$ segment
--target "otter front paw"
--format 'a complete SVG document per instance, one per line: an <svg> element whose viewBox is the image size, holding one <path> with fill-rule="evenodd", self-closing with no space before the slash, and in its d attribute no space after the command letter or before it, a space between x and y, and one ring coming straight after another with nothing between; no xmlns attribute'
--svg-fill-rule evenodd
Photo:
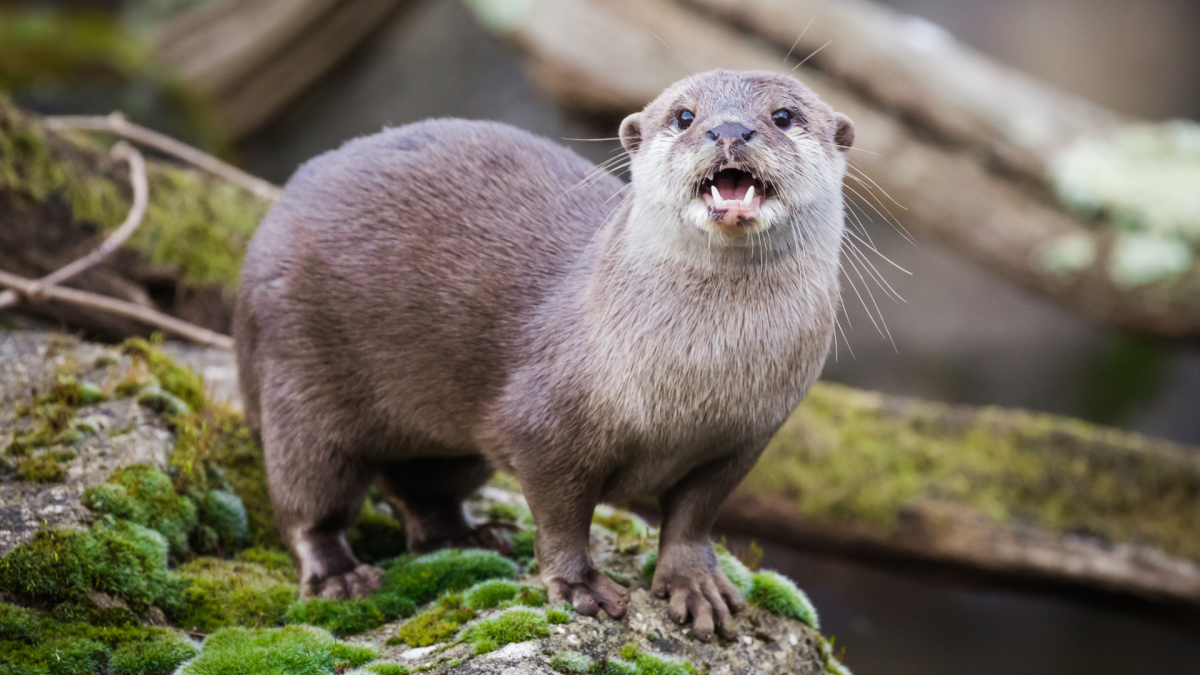
<svg viewBox="0 0 1200 675"><path fill-rule="evenodd" d="M574 580L555 575L543 574L542 578L548 590L550 606L566 603L571 604L578 613L587 616L595 616L601 608L614 619L619 619L624 616L630 600L630 592L593 567L588 567L587 571Z"/></svg>
<svg viewBox="0 0 1200 675"><path fill-rule="evenodd" d="M353 570L345 573L332 575L321 578L305 579L301 586L301 600L316 597L330 599L357 598L366 597L379 588L382 582L383 572L380 568L365 564L360 564Z"/></svg>
<svg viewBox="0 0 1200 675"><path fill-rule="evenodd" d="M669 546L661 553L652 584L652 593L661 598L669 598L668 612L672 619L683 625L692 616L694 634L700 641L709 642L714 634L714 625L722 637L729 639L737 638L731 613L741 611L745 605L742 595L730 581L718 565L715 553L709 544Z"/></svg>

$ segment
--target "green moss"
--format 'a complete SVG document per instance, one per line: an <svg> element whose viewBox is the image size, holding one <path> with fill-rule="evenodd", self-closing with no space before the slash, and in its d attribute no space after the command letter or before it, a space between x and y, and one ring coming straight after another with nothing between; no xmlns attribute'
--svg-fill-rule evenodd
<svg viewBox="0 0 1200 675"><path fill-rule="evenodd" d="M104 672L111 650L108 646L95 640L83 638L49 636L35 645L0 643L0 669L7 675L72 675Z"/></svg>
<svg viewBox="0 0 1200 675"><path fill-rule="evenodd" d="M371 663L361 668L346 673L346 675L410 675L411 670L408 666L383 661Z"/></svg>
<svg viewBox="0 0 1200 675"><path fill-rule="evenodd" d="M292 605L286 612L285 621L290 624L306 624L320 627L338 636L354 635L378 627L386 621L383 614L370 599L363 598L340 600L314 598Z"/></svg>
<svg viewBox="0 0 1200 675"><path fill-rule="evenodd" d="M572 609L568 604L560 607L546 610L545 614L549 623L553 625L559 625L569 623L571 619L571 613Z"/></svg>
<svg viewBox="0 0 1200 675"><path fill-rule="evenodd" d="M745 596L750 593L754 585L752 572L735 556L720 546L717 552L718 563L724 573L731 583Z"/></svg>
<svg viewBox="0 0 1200 675"><path fill-rule="evenodd" d="M181 635L164 631L153 639L143 642L125 642L112 653L109 662L109 669L113 675L170 675L183 662L196 656L200 652L191 642Z"/></svg>
<svg viewBox="0 0 1200 675"><path fill-rule="evenodd" d="M45 454L18 461L15 476L18 480L42 483L61 483L65 478L65 473L57 460L49 454Z"/></svg>
<svg viewBox="0 0 1200 675"><path fill-rule="evenodd" d="M190 368L179 365L154 344L141 338L130 338L123 343L122 350L136 360L140 360L157 380L163 390L180 399L192 410L201 412L206 406L204 382L200 375Z"/></svg>
<svg viewBox="0 0 1200 675"><path fill-rule="evenodd" d="M789 579L773 571L763 571L753 574L753 587L747 595L749 601L778 615L800 621L817 630L820 628L817 611L805 593L801 590Z"/></svg>
<svg viewBox="0 0 1200 675"><path fill-rule="evenodd" d="M7 641L24 641L31 640L38 631L38 618L34 613L24 608L0 602L0 642Z"/></svg>
<svg viewBox="0 0 1200 675"><path fill-rule="evenodd" d="M374 563L381 560L393 558L405 552L407 547L406 534L403 524L393 517L375 508L374 504L369 499L364 502L358 521L348 534L347 539L356 557L361 561L367 563Z"/></svg>
<svg viewBox="0 0 1200 675"><path fill-rule="evenodd" d="M54 604L60 602L85 600L89 589L112 594L124 600L138 612L152 605L177 616L183 607L183 581L166 567L168 545L162 535L145 527L124 521L112 523L100 522L89 531L59 530L38 533L32 540L16 548L0 561L0 590L29 602Z"/></svg>
<svg viewBox="0 0 1200 675"><path fill-rule="evenodd" d="M219 541L220 549L231 550L249 541L249 526L248 515L240 498L232 492L224 490L212 490L207 493L201 493L195 500L199 508L199 519L201 524L212 529Z"/></svg>
<svg viewBox="0 0 1200 675"><path fill-rule="evenodd" d="M179 567L177 571L181 577L191 582L184 593L186 611L178 622L182 627L207 633L226 626L268 626L281 624L289 606L299 597L298 586L285 572L269 569L255 563L222 560L213 558L198 558Z"/></svg>
<svg viewBox="0 0 1200 675"><path fill-rule="evenodd" d="M476 654L481 654L493 651L507 644L527 641L546 637L550 634L548 622L544 614L535 610L522 608L513 608L491 618L482 620L468 628L462 639L471 644Z"/></svg>
<svg viewBox="0 0 1200 675"><path fill-rule="evenodd" d="M696 669L689 663L673 659L656 656L642 652L632 645L625 645L620 652L622 659L634 665L636 675L696 675Z"/></svg>
<svg viewBox="0 0 1200 675"><path fill-rule="evenodd" d="M571 651L563 651L556 654L549 660L548 665L557 672L566 674L571 673L578 674L587 673L592 665L592 660L582 653Z"/></svg>
<svg viewBox="0 0 1200 675"><path fill-rule="evenodd" d="M535 545L536 531L524 530L512 534L510 538L511 549L509 554L513 559L522 564L526 564L534 559L535 555Z"/></svg>
<svg viewBox="0 0 1200 675"><path fill-rule="evenodd" d="M995 408L963 409L939 404L889 399L881 395L825 383L817 385L768 446L761 459L739 489L759 497L791 500L806 519L827 525L872 528L886 537L895 531L901 512L938 513L941 508L958 513L966 508L999 522L1034 523L1056 532L1087 531L1110 541L1147 544L1198 561L1200 556L1200 458L1182 447L1061 417Z"/></svg>
<svg viewBox="0 0 1200 675"><path fill-rule="evenodd" d="M517 508L513 505L502 503L493 503L487 509L487 515L491 520L510 521L515 521L519 519L520 514Z"/></svg>
<svg viewBox="0 0 1200 675"><path fill-rule="evenodd" d="M104 484L91 487L84 491L82 504L96 513L105 514L151 528L163 535L169 543L172 555L179 559L188 553L188 536L198 524L196 505L187 497L178 495L166 474L156 468L144 465L129 465L115 470Z"/></svg>
<svg viewBox="0 0 1200 675"><path fill-rule="evenodd" d="M308 626L286 626L282 628L224 628L210 635L203 643L200 656L188 663L179 671L181 675L265 675L301 673L306 675L333 674L367 664L377 658L377 651L371 647L346 644L337 640L326 631Z"/></svg>
<svg viewBox="0 0 1200 675"><path fill-rule="evenodd" d="M461 625L473 619L477 614L475 610L464 605L462 596L451 592L442 596L439 601L403 625L397 636L400 640L413 647L427 646L448 640L456 634Z"/></svg>
<svg viewBox="0 0 1200 675"><path fill-rule="evenodd" d="M635 514L600 503L596 508L593 515L592 522L601 526L615 533L619 538L641 538L650 535L650 528L644 520Z"/></svg>
<svg viewBox="0 0 1200 675"><path fill-rule="evenodd" d="M290 580L295 581L292 562L289 556L283 552L256 547L239 551L235 557L238 561L254 563L268 569L283 572Z"/></svg>
<svg viewBox="0 0 1200 675"><path fill-rule="evenodd" d="M220 180L170 164L150 161L147 168L150 200L144 221L126 246L155 266L180 269L184 283L193 285L218 284L232 290L236 283L245 247L269 205L245 191ZM107 230L118 226L130 209L130 189L125 179L113 180L104 148L81 134L47 135L36 121L19 113L6 99L0 99L0 187L20 193L39 203L57 196L70 207L74 220Z"/></svg>
<svg viewBox="0 0 1200 675"><path fill-rule="evenodd" d="M476 610L490 609L498 606L503 602L514 598L520 593L520 588L517 584L502 580L492 580L475 585L466 591L463 596L466 606Z"/></svg>
<svg viewBox="0 0 1200 675"><path fill-rule="evenodd" d="M635 665L617 657L605 658L593 663L589 670L592 675L636 675L637 671Z"/></svg>
<svg viewBox="0 0 1200 675"><path fill-rule="evenodd" d="M386 572L382 592L399 594L410 599L419 605L431 601L446 590L463 591L479 582L492 579L512 579L516 574L517 568L512 562L491 551L477 550L443 550L423 556L393 567Z"/></svg>

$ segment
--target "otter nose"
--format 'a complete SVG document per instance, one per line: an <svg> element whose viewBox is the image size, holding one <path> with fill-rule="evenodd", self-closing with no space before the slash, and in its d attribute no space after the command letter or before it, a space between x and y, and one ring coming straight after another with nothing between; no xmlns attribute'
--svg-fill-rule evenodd
<svg viewBox="0 0 1200 675"><path fill-rule="evenodd" d="M707 136L714 141L719 141L723 139L730 140L735 143L739 141L749 142L756 132L741 124L735 123L725 123L711 129L707 132Z"/></svg>

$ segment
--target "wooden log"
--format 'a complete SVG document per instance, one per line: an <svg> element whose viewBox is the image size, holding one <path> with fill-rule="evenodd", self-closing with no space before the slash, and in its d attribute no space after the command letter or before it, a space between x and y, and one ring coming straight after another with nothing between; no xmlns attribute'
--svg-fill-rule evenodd
<svg viewBox="0 0 1200 675"><path fill-rule="evenodd" d="M400 4L400 0L219 0L198 6L169 21L155 38L157 52L181 74L182 80L212 102L228 133L235 139L253 134L283 111L294 98L333 67L381 23L382 19Z"/></svg>
<svg viewBox="0 0 1200 675"><path fill-rule="evenodd" d="M803 548L868 560L936 566L1024 584L1098 590L1123 596L1200 608L1200 454L1200 450L1061 417L1015 410L953 406L902 399L825 383L817 385L773 440L757 466L722 508L719 528Z"/></svg>

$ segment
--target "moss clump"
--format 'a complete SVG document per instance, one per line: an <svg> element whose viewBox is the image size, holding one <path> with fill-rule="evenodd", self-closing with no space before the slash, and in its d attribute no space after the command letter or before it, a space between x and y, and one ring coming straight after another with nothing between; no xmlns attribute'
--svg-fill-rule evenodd
<svg viewBox="0 0 1200 675"><path fill-rule="evenodd" d="M511 534L510 539L511 549L509 555L520 564L527 564L535 558L535 545L536 531L524 530Z"/></svg>
<svg viewBox="0 0 1200 675"><path fill-rule="evenodd" d="M546 610L545 614L549 623L553 625L559 625L569 623L571 619L571 613L572 609L568 604L560 607Z"/></svg>
<svg viewBox="0 0 1200 675"><path fill-rule="evenodd" d="M198 525L197 510L192 500L184 496L177 495L170 479L159 469L144 465L131 465L119 468L110 475L106 483L86 489L83 496L83 505L97 513L105 514L151 528L163 535L169 543L172 555L179 558L188 553L188 534Z"/></svg>
<svg viewBox="0 0 1200 675"><path fill-rule="evenodd" d="M77 407L101 402L107 398L95 385L79 381L72 375L60 374L57 382L48 393L35 399L33 403L20 409L18 414L31 420L30 428L15 430L13 441L6 448L7 453L14 456L28 456L30 449L72 443L86 435L96 433L95 428L85 424L73 422ZM44 458L30 464L18 479L42 482L61 482L63 475Z"/></svg>
<svg viewBox="0 0 1200 675"><path fill-rule="evenodd" d="M548 622L544 614L535 610L523 608L513 608L505 611L497 616L483 620L471 626L464 634L463 639L471 644L476 654L481 654L493 651L506 644L521 642L547 637L550 633Z"/></svg>
<svg viewBox="0 0 1200 675"><path fill-rule="evenodd" d="M744 563L723 547L717 547L717 558L719 566L733 585L745 596L750 593L754 585L753 574Z"/></svg>
<svg viewBox="0 0 1200 675"><path fill-rule="evenodd" d="M819 631L819 618L815 608L805 593L801 590L789 579L773 571L764 571L753 574L753 587L748 596L749 601L781 616L800 621Z"/></svg>
<svg viewBox="0 0 1200 675"><path fill-rule="evenodd" d="M38 533L32 540L16 548L0 561L0 590L28 602L50 604L85 600L90 589L119 596L138 612L155 605L171 615L178 615L183 608L183 581L166 567L168 545L162 535L145 527L124 521L102 522L89 531L59 530Z"/></svg>
<svg viewBox="0 0 1200 675"><path fill-rule="evenodd" d="M466 606L476 610L490 609L498 606L503 602L516 598L521 591L521 587L508 581L500 580L491 580L474 586L467 590L463 595Z"/></svg>
<svg viewBox="0 0 1200 675"><path fill-rule="evenodd" d="M0 672L16 675L48 675L84 673L99 673L156 675L169 673L196 651L187 640L177 633L168 629L143 627L127 610L122 610L127 617L118 621L106 621L113 614L111 610L83 610L84 604L75 605L81 611L59 612L68 605L61 605L55 609L54 618L46 617L36 612L0 603ZM59 617L70 614L65 620Z"/></svg>
<svg viewBox="0 0 1200 675"><path fill-rule="evenodd" d="M518 570L513 562L491 551L479 550L442 550L394 566L385 573L383 586L379 593L393 593L408 598L419 605L429 602L445 591L463 591L479 582L494 579L512 579Z"/></svg>
<svg viewBox="0 0 1200 675"><path fill-rule="evenodd" d="M285 621L290 624L305 624L319 627L339 636L358 634L382 625L385 621L385 616L369 598L338 600L314 598L293 605L286 611Z"/></svg>
<svg viewBox="0 0 1200 675"><path fill-rule="evenodd" d="M592 660L587 656L581 653L572 651L563 651L556 654L549 660L548 665L556 671L560 673L569 674L569 673L580 674L589 672L592 665Z"/></svg>
<svg viewBox="0 0 1200 675"><path fill-rule="evenodd" d="M123 343L122 351L137 361L141 362L156 379L163 390L183 401L191 410L198 411L206 408L206 399L204 389L204 382L200 375L191 369L178 364L154 344L142 338L130 338Z"/></svg>
<svg viewBox="0 0 1200 675"><path fill-rule="evenodd" d="M230 491L220 489L198 494L195 499L199 509L199 523L210 532L210 537L215 538L218 550L231 550L249 541L249 522L247 512L240 498Z"/></svg>
<svg viewBox="0 0 1200 675"><path fill-rule="evenodd" d="M596 506L593 516L592 522L613 532L620 538L642 538L650 535L651 529L645 521L635 514L603 504Z"/></svg>
<svg viewBox="0 0 1200 675"><path fill-rule="evenodd" d="M198 655L199 651L191 642L181 635L164 631L146 641L132 641L124 643L113 652L109 660L109 670L114 675L170 675L184 662Z"/></svg>
<svg viewBox="0 0 1200 675"><path fill-rule="evenodd" d="M696 675L697 671L691 664L685 662L644 653L632 645L625 645L620 652L622 659L633 664L636 675Z"/></svg>
<svg viewBox="0 0 1200 675"><path fill-rule="evenodd" d="M348 534L347 539L356 557L364 563L373 563L403 554L407 548L406 533L403 524L393 517L381 511L368 499L364 503L358 521Z"/></svg>
<svg viewBox="0 0 1200 675"><path fill-rule="evenodd" d="M186 609L179 621L180 626L207 633L226 626L268 626L281 624L289 607L299 596L298 587L285 572L270 569L251 562L228 561L214 558L198 558L179 567L177 573L190 583L184 593Z"/></svg>
<svg viewBox="0 0 1200 675"><path fill-rule="evenodd" d="M309 626L286 626L281 628L225 628L214 633L205 640L199 656L187 664L179 671L180 675L265 675L275 673L303 673L307 675L335 674L367 664L377 658L377 651L372 647L347 644L336 640L329 632Z"/></svg>
<svg viewBox="0 0 1200 675"><path fill-rule="evenodd" d="M504 503L496 503L489 505L486 512L489 519L501 521L517 521L521 515L516 506Z"/></svg>
<svg viewBox="0 0 1200 675"><path fill-rule="evenodd" d="M407 666L389 662L375 662L349 672L344 675L410 675L411 669Z"/></svg>
<svg viewBox="0 0 1200 675"><path fill-rule="evenodd" d="M464 606L462 596L452 592L444 595L433 605L402 626L397 637L402 641L413 647L427 646L448 640L456 634L461 625L473 619L477 614L474 609Z"/></svg>
<svg viewBox="0 0 1200 675"><path fill-rule="evenodd" d="M255 547L240 551L236 554L235 559L244 562L254 563L268 569L283 572L290 580L295 581L292 561L287 554L283 552Z"/></svg>
<svg viewBox="0 0 1200 675"><path fill-rule="evenodd" d="M1200 457L1179 446L1062 417L993 408L969 410L938 404L894 399L823 382L816 386L772 441L740 489L763 498L789 499L806 519L831 526L859 525L887 536L895 531L901 513L973 512L1002 523L1034 523L1053 532L1087 531L1110 541L1147 544L1200 562Z"/></svg>
<svg viewBox="0 0 1200 675"><path fill-rule="evenodd" d="M15 476L18 480L42 483L61 483L65 478L65 472L57 460L52 455L45 454L18 461Z"/></svg>

